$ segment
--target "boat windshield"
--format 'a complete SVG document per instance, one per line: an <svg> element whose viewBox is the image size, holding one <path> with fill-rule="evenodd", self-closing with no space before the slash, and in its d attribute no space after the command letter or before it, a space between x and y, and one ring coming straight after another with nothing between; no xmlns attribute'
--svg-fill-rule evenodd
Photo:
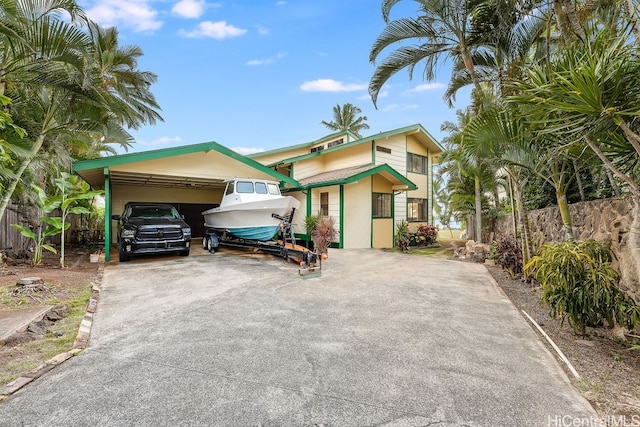
<svg viewBox="0 0 640 427"><path fill-rule="evenodd" d="M247 181L237 181L236 184L236 189L237 193L253 193L254 191L253 182Z"/></svg>
<svg viewBox="0 0 640 427"><path fill-rule="evenodd" d="M275 184L271 183L268 184L269 194L274 195L280 195L279 187Z"/></svg>
<svg viewBox="0 0 640 427"><path fill-rule="evenodd" d="M266 183L262 182L256 182L255 185L255 192L258 194L267 194L267 188Z"/></svg>

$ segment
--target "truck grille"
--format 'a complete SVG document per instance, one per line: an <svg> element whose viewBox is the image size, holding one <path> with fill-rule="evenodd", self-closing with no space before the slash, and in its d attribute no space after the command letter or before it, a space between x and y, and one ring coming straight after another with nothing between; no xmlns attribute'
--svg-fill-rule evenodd
<svg viewBox="0 0 640 427"><path fill-rule="evenodd" d="M145 241L177 240L182 238L182 233L181 228L177 227L169 227L167 228L147 228L138 230L137 236L138 240Z"/></svg>

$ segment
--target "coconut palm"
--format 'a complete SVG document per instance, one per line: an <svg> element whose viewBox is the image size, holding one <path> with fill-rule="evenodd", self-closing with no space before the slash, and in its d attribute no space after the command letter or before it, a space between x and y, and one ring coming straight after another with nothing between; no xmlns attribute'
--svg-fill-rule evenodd
<svg viewBox="0 0 640 427"><path fill-rule="evenodd" d="M13 135L2 135L15 149L11 149L12 174L5 182L5 190L0 201L0 220L9 201L19 185L22 177L39 155L46 152L60 154L48 158L62 161L80 153L97 152L93 147L77 151L77 144L93 144L100 146L105 142L115 142L104 135L119 135L117 142L126 147L132 140L125 128L133 128L160 120L157 104L149 89L155 78L154 74L137 71L136 62L141 53L137 48L120 49L117 45L117 32L103 30L86 19L81 10L73 1L57 0L0 0L0 43L3 48L0 54L1 90L12 99L11 111L15 124L26 130L26 136L21 139ZM65 13L72 17L72 22L62 18ZM89 26L86 33L79 24Z"/></svg>
<svg viewBox="0 0 640 427"><path fill-rule="evenodd" d="M424 78L429 81L434 79L436 70L441 60L453 60L452 80L465 73L478 92L482 91L474 60L485 55L479 45L472 44L472 33L468 0L418 0L420 15L416 18L406 18L390 21L390 10L401 0L383 0L382 5L383 18L387 26L375 41L370 51L369 59L374 64L383 50L406 41L417 41L416 45L401 45L394 50L377 66L369 84L369 91L375 106L379 92L384 84L400 70L407 69L411 80L415 66L424 63Z"/></svg>
<svg viewBox="0 0 640 427"><path fill-rule="evenodd" d="M338 104L333 108L333 121L328 122L323 120L321 124L325 125L328 129L335 131L349 131L358 137L361 137L360 131L364 129L369 129L369 125L366 123L367 117L358 115L362 113L361 109L349 103L345 103L342 107Z"/></svg>

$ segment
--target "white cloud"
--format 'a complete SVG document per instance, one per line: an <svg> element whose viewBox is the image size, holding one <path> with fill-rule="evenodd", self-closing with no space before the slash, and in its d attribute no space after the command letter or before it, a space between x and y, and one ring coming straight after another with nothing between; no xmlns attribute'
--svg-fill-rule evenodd
<svg viewBox="0 0 640 427"><path fill-rule="evenodd" d="M226 38L244 35L247 31L246 29L242 29L228 24L224 21L213 22L211 21L202 21L194 30L189 32L183 30L179 30L179 34L185 37L194 38L205 38L205 37L217 39L224 39Z"/></svg>
<svg viewBox="0 0 640 427"><path fill-rule="evenodd" d="M280 0L276 2L276 5L279 6L283 6L287 4L287 2L283 0Z"/></svg>
<svg viewBox="0 0 640 427"><path fill-rule="evenodd" d="M270 33L270 29L266 27L262 26L258 26L257 30L260 35L266 35Z"/></svg>
<svg viewBox="0 0 640 427"><path fill-rule="evenodd" d="M363 90L369 86L366 84L347 84L331 79L317 79L319 80L309 81L305 82L300 86L301 90L309 92L347 92Z"/></svg>
<svg viewBox="0 0 640 427"><path fill-rule="evenodd" d="M205 0L179 0L173 7L171 11L174 15L177 15L186 18L199 18L203 14L205 7Z"/></svg>
<svg viewBox="0 0 640 427"><path fill-rule="evenodd" d="M137 32L158 30L164 23L157 19L158 12L152 8L147 0L101 0L85 10L89 18L103 26L108 27L115 26L132 28Z"/></svg>
<svg viewBox="0 0 640 427"><path fill-rule="evenodd" d="M433 90L438 90L446 88L446 85L442 83L425 83L427 84L422 84L417 86L409 91L410 92L421 92Z"/></svg>
<svg viewBox="0 0 640 427"><path fill-rule="evenodd" d="M238 153L243 155L247 155L261 152L265 151L264 149L260 148L238 147L233 147L232 150Z"/></svg>
<svg viewBox="0 0 640 427"><path fill-rule="evenodd" d="M285 56L283 53L278 53L276 56L264 59L256 59L247 61L246 64L248 66L255 66L272 64L281 59Z"/></svg>

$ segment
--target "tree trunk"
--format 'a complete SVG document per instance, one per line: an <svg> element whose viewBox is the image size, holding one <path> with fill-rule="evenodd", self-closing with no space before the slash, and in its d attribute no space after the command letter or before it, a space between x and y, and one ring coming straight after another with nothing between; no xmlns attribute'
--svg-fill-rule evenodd
<svg viewBox="0 0 640 427"><path fill-rule="evenodd" d="M572 221L566 196L565 192L562 190L556 190L556 194L558 206L561 216L565 230L565 234L566 240L574 240L575 238L573 231Z"/></svg>
<svg viewBox="0 0 640 427"><path fill-rule="evenodd" d="M23 174L26 169L35 157L42 146L44 139L44 134L40 134L31 148L29 155L23 159L14 176L10 180L5 193L0 201L0 221L2 220L5 211L17 186L20 181Z"/></svg>
<svg viewBox="0 0 640 427"><path fill-rule="evenodd" d="M482 243L482 218L481 195L481 189L480 180L479 176L475 176L474 178L475 186L474 184L475 200L475 213L476 219L475 217L476 231L476 242Z"/></svg>
<svg viewBox="0 0 640 427"><path fill-rule="evenodd" d="M611 171L607 168L605 168L605 172L607 177L616 197L618 197L621 195L619 187L615 181L615 180Z"/></svg>
<svg viewBox="0 0 640 427"><path fill-rule="evenodd" d="M585 201L586 199L582 180L580 176L578 163L574 158L573 160L573 164L574 172L579 191L581 201Z"/></svg>

